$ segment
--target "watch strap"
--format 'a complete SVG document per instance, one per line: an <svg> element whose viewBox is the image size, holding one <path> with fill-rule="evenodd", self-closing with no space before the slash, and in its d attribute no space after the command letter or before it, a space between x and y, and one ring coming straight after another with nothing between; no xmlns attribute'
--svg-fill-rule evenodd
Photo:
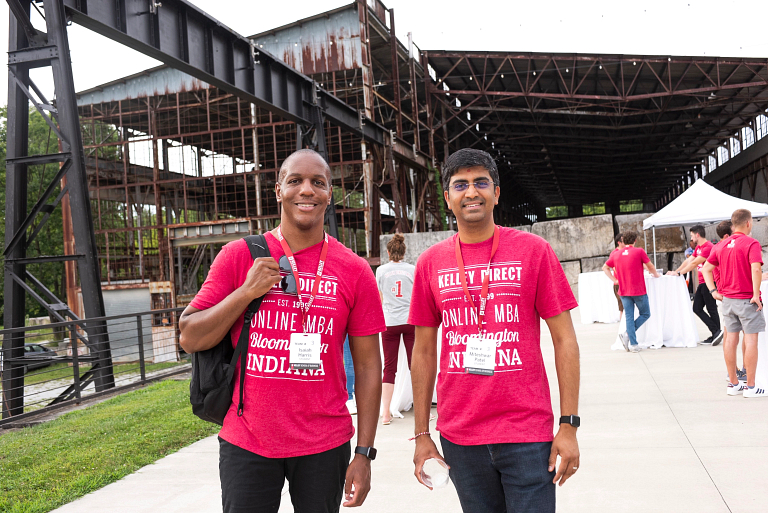
<svg viewBox="0 0 768 513"><path fill-rule="evenodd" d="M575 415L571 415L567 416L561 416L559 422L561 424L569 424L574 427L578 428L580 425L580 417Z"/></svg>
<svg viewBox="0 0 768 513"><path fill-rule="evenodd" d="M355 454L360 454L366 456L370 460L374 460L377 454L377 450L372 447L367 447L357 446L354 451Z"/></svg>

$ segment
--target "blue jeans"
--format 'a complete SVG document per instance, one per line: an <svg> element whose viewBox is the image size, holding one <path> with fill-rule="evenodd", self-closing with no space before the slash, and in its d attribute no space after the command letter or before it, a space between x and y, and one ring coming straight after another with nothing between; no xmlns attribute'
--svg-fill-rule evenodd
<svg viewBox="0 0 768 513"><path fill-rule="evenodd" d="M450 466L450 477L458 493L463 513L555 513L555 488L553 481L555 472L548 472L548 464L552 443L548 442L491 444L487 445L459 445L440 437L445 459Z"/></svg>
<svg viewBox="0 0 768 513"><path fill-rule="evenodd" d="M637 345L636 331L650 318L650 308L647 294L640 296L620 296L624 307L624 312L626 319L626 326L631 345ZM639 317L634 320L634 308L636 304L639 312Z"/></svg>
<svg viewBox="0 0 768 513"><path fill-rule="evenodd" d="M354 368L352 358L349 341L349 337L347 336L344 343L343 354L344 366L346 377L346 385L348 393L348 400L352 399L354 394L355 378Z"/></svg>

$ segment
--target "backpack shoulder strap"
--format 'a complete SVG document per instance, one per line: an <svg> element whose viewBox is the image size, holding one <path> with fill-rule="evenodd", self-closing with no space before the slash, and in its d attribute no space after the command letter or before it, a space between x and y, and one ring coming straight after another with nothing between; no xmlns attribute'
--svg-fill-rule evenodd
<svg viewBox="0 0 768 513"><path fill-rule="evenodd" d="M247 361L247 346L251 322L252 318L258 310L263 299L263 296L253 300L249 305L245 313L243 326L231 362L226 382L230 383L238 357L240 357L239 390L238 416L242 416L243 407L244 380ZM249 235L244 238L248 246L252 259L267 257L271 256L267 242L264 235Z"/></svg>

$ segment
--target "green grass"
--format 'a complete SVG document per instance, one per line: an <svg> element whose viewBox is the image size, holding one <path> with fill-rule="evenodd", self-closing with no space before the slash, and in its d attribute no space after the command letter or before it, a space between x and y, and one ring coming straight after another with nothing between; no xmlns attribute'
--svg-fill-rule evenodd
<svg viewBox="0 0 768 513"><path fill-rule="evenodd" d="M200 420L192 414L188 399L189 381L167 380L142 389L127 393L82 410L69 413L47 423L0 435L0 511L12 513L47 512L117 480L162 457L218 431L218 426Z"/></svg>

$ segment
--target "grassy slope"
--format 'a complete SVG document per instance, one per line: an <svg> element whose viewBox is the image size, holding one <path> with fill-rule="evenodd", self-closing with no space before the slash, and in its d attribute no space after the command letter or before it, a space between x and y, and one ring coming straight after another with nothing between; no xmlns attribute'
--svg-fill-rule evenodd
<svg viewBox="0 0 768 513"><path fill-rule="evenodd" d="M50 422L0 436L0 512L46 512L117 480L156 460L193 442L217 432L218 426L201 421L192 414L188 399L188 381L169 380L116 397L83 410L72 412Z"/></svg>

